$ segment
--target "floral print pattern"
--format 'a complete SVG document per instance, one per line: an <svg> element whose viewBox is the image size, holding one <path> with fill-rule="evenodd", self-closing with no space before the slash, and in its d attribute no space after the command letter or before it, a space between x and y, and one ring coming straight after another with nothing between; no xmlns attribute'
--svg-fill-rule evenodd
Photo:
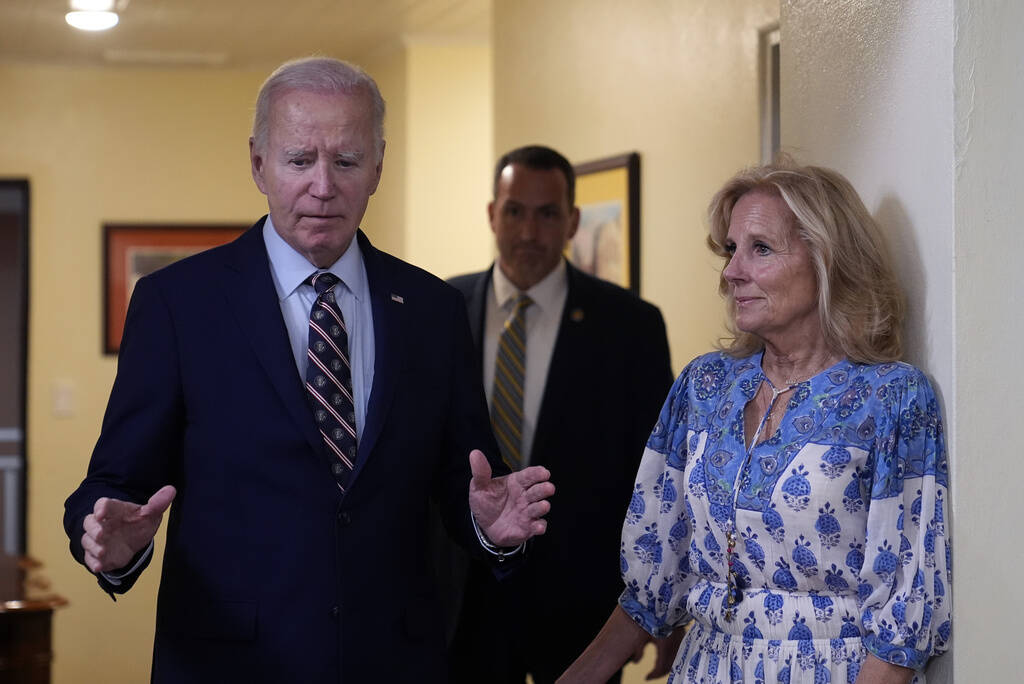
<svg viewBox="0 0 1024 684"><path fill-rule="evenodd" d="M695 622L680 647L669 681L706 684L854 682L868 652L888 662L918 670L913 682L924 683L922 669L930 656L946 650L950 635L950 550L945 511L948 481L943 429L937 400L925 375L907 363L861 364L843 361L804 382L788 395L787 411L777 431L745 454L743 411L763 380L760 354L740 360L714 352L692 361L674 383L647 445L623 528L620 562L626 586L619 603L647 632L660 637L692 618ZM737 536L734 568L745 586L735 619L723 620L726 591L726 535L734 519Z"/></svg>

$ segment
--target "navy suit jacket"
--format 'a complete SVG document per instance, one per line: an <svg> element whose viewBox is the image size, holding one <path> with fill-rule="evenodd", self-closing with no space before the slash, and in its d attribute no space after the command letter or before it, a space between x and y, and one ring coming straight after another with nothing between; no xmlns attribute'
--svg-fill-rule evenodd
<svg viewBox="0 0 1024 684"><path fill-rule="evenodd" d="M641 455L673 379L664 322L659 309L621 288L588 275L568 264L568 293L542 397L531 454L531 464L547 466L556 485L546 534L532 539L528 562L522 570L498 584L478 563L471 563L453 653L463 680L499 682L525 664L538 682L558 675L596 635L613 608L623 588L618 566L621 530ZM492 270L452 278L449 282L465 295L476 352L475 371L482 376L482 356L486 300Z"/></svg>
<svg viewBox="0 0 1024 684"><path fill-rule="evenodd" d="M152 676L155 682L288 682L444 681L446 677L439 608L427 564L426 523L429 497L437 501L450 533L466 547L479 549L468 512L469 450L480 447L498 464L461 295L437 278L373 248L362 233L357 234L369 281L375 337L375 374L352 481L344 496L337 487L290 348L262 237L263 219L234 242L181 261L138 281L130 304L115 382L87 477L66 503L65 523L74 556L82 562L82 521L101 495L144 503L162 485L173 484L179 492L170 510L158 602ZM99 579L107 591L125 592L136 579L130 576L119 588Z"/></svg>

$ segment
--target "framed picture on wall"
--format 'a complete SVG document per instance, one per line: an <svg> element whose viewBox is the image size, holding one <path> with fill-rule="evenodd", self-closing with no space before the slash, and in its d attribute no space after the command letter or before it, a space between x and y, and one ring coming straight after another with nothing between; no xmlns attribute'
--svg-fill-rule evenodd
<svg viewBox="0 0 1024 684"><path fill-rule="evenodd" d="M107 354L116 354L119 348L128 306L135 284L142 277L189 255L229 242L243 233L250 225L173 225L105 224L103 228L104 272L104 308L103 351Z"/></svg>
<svg viewBox="0 0 1024 684"><path fill-rule="evenodd" d="M567 257L573 265L590 274L617 284L639 295L640 183L640 158L637 152L620 155L574 165L577 177L576 188L576 202L580 210L580 224L576 234L567 247Z"/></svg>

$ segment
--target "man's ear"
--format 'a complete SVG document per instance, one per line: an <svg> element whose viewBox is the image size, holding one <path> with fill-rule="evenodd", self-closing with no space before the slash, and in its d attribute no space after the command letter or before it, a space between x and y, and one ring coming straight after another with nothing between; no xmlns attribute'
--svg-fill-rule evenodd
<svg viewBox="0 0 1024 684"><path fill-rule="evenodd" d="M375 177L370 191L370 195L373 195L376 191L382 175L382 170L384 154L386 145L386 141L381 140L381 145L378 162L377 162L375 170Z"/></svg>
<svg viewBox="0 0 1024 684"><path fill-rule="evenodd" d="M264 159L256 150L253 137L249 137L249 148L252 177L259 190L266 195L265 183L263 174L264 170Z"/></svg>
<svg viewBox="0 0 1024 684"><path fill-rule="evenodd" d="M578 207L573 207L570 217L570 223L571 221L570 229L568 233L568 240L572 240L578 229L580 218L580 212Z"/></svg>
<svg viewBox="0 0 1024 684"><path fill-rule="evenodd" d="M495 213L495 203L493 200L487 204L487 210L489 223L491 227L492 232L496 231L494 225Z"/></svg>

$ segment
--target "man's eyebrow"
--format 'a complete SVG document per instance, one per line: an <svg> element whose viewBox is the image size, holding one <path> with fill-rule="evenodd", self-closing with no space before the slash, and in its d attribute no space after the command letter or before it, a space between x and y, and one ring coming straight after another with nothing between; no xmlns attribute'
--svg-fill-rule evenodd
<svg viewBox="0 0 1024 684"><path fill-rule="evenodd" d="M361 150L354 150L350 151L344 150L346 151L339 151L335 153L335 157L345 159L356 161L360 161L366 157L366 153Z"/></svg>

